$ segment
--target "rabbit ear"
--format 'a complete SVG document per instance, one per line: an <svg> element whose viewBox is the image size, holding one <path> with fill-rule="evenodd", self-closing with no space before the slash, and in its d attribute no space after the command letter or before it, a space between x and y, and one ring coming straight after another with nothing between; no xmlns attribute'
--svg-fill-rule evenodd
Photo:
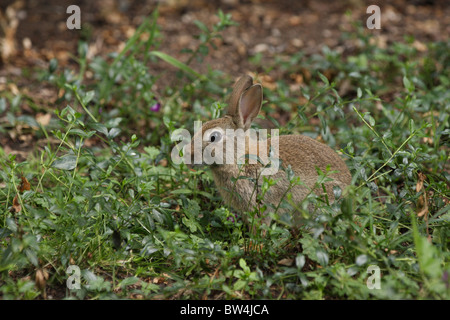
<svg viewBox="0 0 450 320"><path fill-rule="evenodd" d="M242 93L239 102L239 116L240 124L246 131L250 126L252 121L257 116L260 111L262 104L263 96L263 92L261 84L255 84Z"/></svg>
<svg viewBox="0 0 450 320"><path fill-rule="evenodd" d="M253 78L247 75L244 75L238 80L234 86L233 91L230 97L229 102L227 113L234 118L234 117L239 115L239 101L244 91L248 89L253 83Z"/></svg>

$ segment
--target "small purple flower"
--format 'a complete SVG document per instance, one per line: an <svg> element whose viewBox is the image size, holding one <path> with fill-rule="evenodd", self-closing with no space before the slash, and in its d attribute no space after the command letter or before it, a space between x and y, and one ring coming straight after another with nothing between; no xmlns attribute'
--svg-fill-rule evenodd
<svg viewBox="0 0 450 320"><path fill-rule="evenodd" d="M159 101L156 97L153 97L154 103L150 108L150 111L155 112L156 112L160 111L161 107L161 105Z"/></svg>
<svg viewBox="0 0 450 320"><path fill-rule="evenodd" d="M229 221L233 223L235 223L235 222L237 219L237 214L232 214L235 216L231 216L227 217L227 221Z"/></svg>
<svg viewBox="0 0 450 320"><path fill-rule="evenodd" d="M157 112L160 110L161 106L162 105L158 102L157 102L152 106L150 107L150 111Z"/></svg>

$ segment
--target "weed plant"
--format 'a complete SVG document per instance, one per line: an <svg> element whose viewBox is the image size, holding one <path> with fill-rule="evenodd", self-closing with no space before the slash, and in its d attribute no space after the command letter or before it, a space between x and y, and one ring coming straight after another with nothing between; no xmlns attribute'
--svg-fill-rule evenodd
<svg viewBox="0 0 450 320"><path fill-rule="evenodd" d="M347 194L334 190L338 201L330 205L320 197L312 195L305 202L315 204L315 213L304 215L305 225L293 233L287 218L275 215L271 226L258 226L266 235L250 234L240 215L223 203L207 168L192 171L171 161L171 133L178 128L192 129L194 120L208 120L222 114L232 78L218 69L201 75L190 66L192 61L202 59L215 49L213 40L234 24L229 15L218 12L219 23L211 28L197 20L199 45L184 63L158 50L162 38L156 21L157 13L146 19L120 52L88 59L88 40L80 42L77 58L79 69L60 68L57 60L50 61L48 70L39 70L39 81L54 86L63 92L54 107L54 117L47 126L39 125L32 117L20 115L20 104L32 103L32 98L7 92L0 94L0 112L9 120L0 129L4 133L21 124L33 126L37 139L45 139L47 144L22 161L0 149L0 296L4 299L72 298L81 299L129 298L214 299L450 299L449 127L450 101L450 42L428 43L426 56L412 46L413 38L381 48L371 42L371 35L356 25L353 33L343 34L342 41L355 41L358 45L350 54L325 47L318 54L307 56L301 52L288 57L280 55L269 65L261 63L262 55L252 57L253 66L261 75L276 69L281 75L274 89L264 88L265 103L263 109L264 116L278 126L274 113L288 113L290 121L280 127L281 134L300 133L319 139L341 153L353 175L352 185ZM158 93L152 89L160 77L173 75L173 68L157 74L149 66L156 64L175 67L178 71L173 85ZM380 268L380 289L369 289L369 266ZM80 289L71 291L67 285L74 274L69 267L75 265L80 269ZM263 193L277 184L268 177L261 187ZM318 183L326 179L327 172L320 172ZM288 194L282 206L292 205ZM252 220L257 212L245 212ZM289 173L294 184L299 182Z"/></svg>

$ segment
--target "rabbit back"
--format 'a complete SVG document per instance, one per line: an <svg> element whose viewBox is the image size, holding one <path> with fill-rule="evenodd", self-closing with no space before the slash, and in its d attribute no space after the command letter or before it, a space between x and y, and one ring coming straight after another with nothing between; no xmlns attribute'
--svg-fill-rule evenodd
<svg viewBox="0 0 450 320"><path fill-rule="evenodd" d="M269 188L262 201L258 203L257 196L260 192L264 177L260 174L264 167L261 163L247 164L240 167L236 164L226 164L212 167L213 177L225 202L236 210L241 211L250 211L259 206L266 205L270 213L271 209L278 206L281 201L286 198L288 192L292 193L292 200L299 205L309 193L313 192L319 195L323 193L322 186L317 185L318 174L317 168L325 173L328 166L331 171L337 171L326 175L334 180L324 183L329 203L334 201L333 187L337 186L344 190L351 182L351 175L344 162L336 152L326 145L304 135L286 135L278 137L280 168L272 175L268 177L276 181L276 185ZM290 182L285 169L290 167L296 176L300 177L300 184L290 188ZM267 145L268 151L272 142L269 138ZM280 208L278 212L284 211Z"/></svg>

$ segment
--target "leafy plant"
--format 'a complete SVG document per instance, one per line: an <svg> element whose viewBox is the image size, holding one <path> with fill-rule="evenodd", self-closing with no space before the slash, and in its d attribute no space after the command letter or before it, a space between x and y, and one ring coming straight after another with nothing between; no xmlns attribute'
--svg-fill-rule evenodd
<svg viewBox="0 0 450 320"><path fill-rule="evenodd" d="M429 43L426 58L409 45L412 39L384 48L373 45L360 27L343 36L343 41L359 39L357 50L345 54L326 47L316 55L298 53L288 57L277 56L273 66L265 64L267 71L278 70L280 75L272 89L264 88L266 118L279 125L283 133L302 133L325 142L341 152L354 176L350 190L334 190L337 201L332 203L312 193L303 204L291 203L288 192L279 209L314 204L314 214L305 213L302 226L291 230L289 217L275 214L271 226L259 225L255 217L267 208L240 213L224 206L207 168L194 171L173 163L170 157L172 147L171 132L180 127L191 129L194 119L218 117L223 109L225 75L219 72L200 73L191 66L193 59L203 60L214 46L214 39L234 23L229 15L218 11L219 22L210 28L200 21L195 22L200 31L198 46L183 63L159 49L160 35L155 13L144 21L120 52L88 59L88 44L80 41L77 59L80 68L60 70L57 60L52 60L39 78L61 90L60 98L55 105L55 120L47 126L36 126L36 134L48 140L23 162L0 149L0 296L6 299L45 299L47 292L58 292L61 297L73 299L144 298L201 299L449 299L449 175L448 171L449 73L449 43ZM156 94L152 89L159 76L149 72L148 65L156 62L170 63L187 77L180 77L177 85ZM25 97L7 92L0 97L0 113L6 113L9 123L0 125L3 133L28 119L18 116L18 106ZM367 284L369 266L377 266L381 271L380 289L370 289ZM68 290L68 266L80 268L80 290ZM264 234L250 232L241 219L246 214ZM276 182L267 177L261 186L261 198L271 188L276 188ZM326 180L329 172L319 172L318 187ZM286 169L293 185L300 183L293 172ZM276 113L288 116L286 121Z"/></svg>

